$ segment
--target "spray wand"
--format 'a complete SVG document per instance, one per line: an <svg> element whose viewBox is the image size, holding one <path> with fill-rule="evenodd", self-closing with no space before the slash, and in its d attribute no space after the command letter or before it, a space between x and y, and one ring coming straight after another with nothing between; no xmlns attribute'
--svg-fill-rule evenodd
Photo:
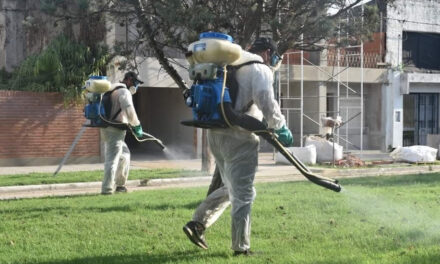
<svg viewBox="0 0 440 264"><path fill-rule="evenodd" d="M140 142L152 141L158 145L164 150L166 147L162 142L161 140L157 138L152 135L145 132L143 132L143 136L146 138L138 138L134 132L131 126L128 126L129 129L132 134L137 141Z"/></svg>
<svg viewBox="0 0 440 264"><path fill-rule="evenodd" d="M165 146L160 139L157 138L152 135L145 132L143 132L143 136L146 138L138 138L134 132L131 126L125 123L117 122L113 122L109 120L108 120L102 115L100 111L101 108L103 93L100 98L100 102L99 107L98 106L99 111L98 113L100 117L104 122L117 127L123 127L129 130L136 140L137 141L141 143L144 142L149 141L153 141L158 145L164 150Z"/></svg>

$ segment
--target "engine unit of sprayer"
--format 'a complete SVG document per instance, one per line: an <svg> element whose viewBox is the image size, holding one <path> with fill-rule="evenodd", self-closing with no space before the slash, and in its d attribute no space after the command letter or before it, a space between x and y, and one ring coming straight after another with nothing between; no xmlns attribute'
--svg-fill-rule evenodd
<svg viewBox="0 0 440 264"><path fill-rule="evenodd" d="M190 62L189 76L194 82L190 89L189 94L186 100L186 104L192 108L193 117L193 121L183 121L182 124L192 126L205 128L222 127L227 127L220 111L220 103L231 103L231 100L228 88L224 86L225 77L224 66L231 63L239 58L241 53L241 46L232 43L232 37L225 34L213 32L209 32L200 34L200 40L190 44L188 48L187 60Z"/></svg>
<svg viewBox="0 0 440 264"><path fill-rule="evenodd" d="M103 127L104 125L103 121L100 117L100 115L104 115L105 117L105 110L104 106L100 102L101 94L92 93L88 92L86 95L87 103L84 109L84 115L86 119L90 120L90 122L89 126L94 127Z"/></svg>
<svg viewBox="0 0 440 264"><path fill-rule="evenodd" d="M87 105L84 108L84 117L91 122L87 126L94 127L105 127L107 126L100 116L106 117L106 111L105 107L106 103L103 94L111 90L111 83L108 81L106 76L91 76L86 82L84 88L86 93L85 96Z"/></svg>
<svg viewBox="0 0 440 264"><path fill-rule="evenodd" d="M232 102L231 101L227 87L223 88L224 72L222 68L212 63L201 63L203 64L198 64L190 69L190 78L194 80L194 83L191 87L189 95L186 101L187 105L192 108L193 118L193 122L185 122L184 124L200 127L224 127L224 122L219 108L222 98L224 103ZM223 92L223 98L222 95L222 90Z"/></svg>

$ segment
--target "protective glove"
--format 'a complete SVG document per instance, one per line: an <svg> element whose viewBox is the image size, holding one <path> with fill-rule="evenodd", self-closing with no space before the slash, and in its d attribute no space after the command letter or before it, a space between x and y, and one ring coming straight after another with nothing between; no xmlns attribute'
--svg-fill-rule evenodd
<svg viewBox="0 0 440 264"><path fill-rule="evenodd" d="M142 138L143 136L143 132L142 127L140 124L137 126L133 127L133 132L134 130L135 136L138 138Z"/></svg>
<svg viewBox="0 0 440 264"><path fill-rule="evenodd" d="M292 145L293 143L293 137L291 131L284 125L282 125L284 126L277 130L275 130L275 132L278 137L278 139L283 146L287 147Z"/></svg>

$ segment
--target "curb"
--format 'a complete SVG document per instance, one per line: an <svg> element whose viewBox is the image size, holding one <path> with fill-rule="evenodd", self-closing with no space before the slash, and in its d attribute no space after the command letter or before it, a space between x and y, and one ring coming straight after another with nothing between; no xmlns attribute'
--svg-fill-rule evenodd
<svg viewBox="0 0 440 264"><path fill-rule="evenodd" d="M409 174L420 174L440 172L440 165L421 165L417 166L411 165L406 166L392 167L369 168L349 169L323 169L320 171L316 170L316 172L326 176L337 177L345 177L350 176L354 177L359 176L357 177L370 176L381 176Z"/></svg>
<svg viewBox="0 0 440 264"><path fill-rule="evenodd" d="M16 192L37 191L67 190L78 189L101 188L102 182L82 182L80 183L72 183L52 184L30 185L16 186L12 186L0 187L0 193L12 193ZM173 184L184 183L207 182L211 181L211 176L201 176L199 177L171 178L162 179L138 180L129 180L125 183L127 187L152 186L159 186Z"/></svg>

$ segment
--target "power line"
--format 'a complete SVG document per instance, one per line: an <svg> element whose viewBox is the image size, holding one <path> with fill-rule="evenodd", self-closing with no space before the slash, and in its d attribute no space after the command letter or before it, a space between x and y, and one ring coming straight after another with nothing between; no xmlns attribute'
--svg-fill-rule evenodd
<svg viewBox="0 0 440 264"><path fill-rule="evenodd" d="M400 19L394 18L386 17L386 19L393 20L405 23L406 22L410 23L419 24L435 26L440 26L440 24L435 23L421 22L413 21L404 19Z"/></svg>

